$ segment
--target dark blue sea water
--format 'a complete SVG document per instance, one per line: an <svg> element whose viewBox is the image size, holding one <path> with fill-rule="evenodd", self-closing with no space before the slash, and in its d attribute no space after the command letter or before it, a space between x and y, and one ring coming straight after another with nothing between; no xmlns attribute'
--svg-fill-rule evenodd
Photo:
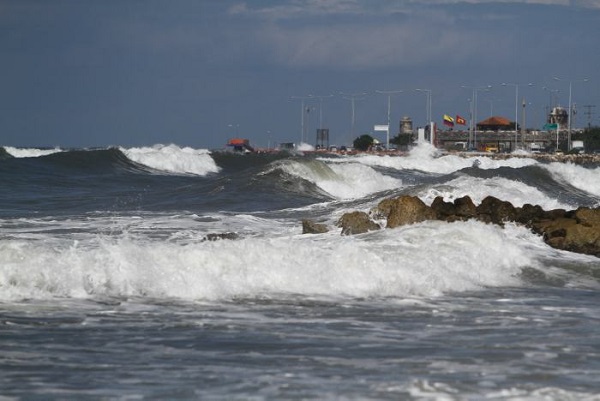
<svg viewBox="0 0 600 401"><path fill-rule="evenodd" d="M540 162L524 154L501 161L479 154L470 158L440 154L423 145L404 156L299 154L241 154L159 145L153 147L63 150L0 148L0 400L125 400L136 399L163 400L600 400L600 282L600 258L555 250L524 227L508 224L503 228L478 222L431 222L343 237L335 223L344 212L370 209L386 197L411 193L429 204L437 195L449 200L468 195L477 203L490 194L519 206L529 202L547 209L600 205L600 166ZM326 223L332 230L320 235L302 235L302 218Z"/></svg>

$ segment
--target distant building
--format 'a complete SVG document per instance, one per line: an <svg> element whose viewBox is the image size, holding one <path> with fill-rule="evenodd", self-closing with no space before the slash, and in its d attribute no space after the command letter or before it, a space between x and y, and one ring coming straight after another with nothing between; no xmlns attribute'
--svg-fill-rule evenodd
<svg viewBox="0 0 600 401"><path fill-rule="evenodd" d="M234 151L239 152L254 152L254 148L250 145L250 143L248 139L238 138L233 138L228 141L227 146L231 147Z"/></svg>
<svg viewBox="0 0 600 401"><path fill-rule="evenodd" d="M399 130L400 134L412 134L413 132L413 125L412 120L409 116L404 116L400 121L400 125Z"/></svg>
<svg viewBox="0 0 600 401"><path fill-rule="evenodd" d="M548 123L551 124L558 124L561 126L566 126L568 123L569 115L568 117L568 112L565 108L561 107L554 107L548 116Z"/></svg>
<svg viewBox="0 0 600 401"><path fill-rule="evenodd" d="M515 123L506 118L499 116L492 116L476 124L476 126L478 131L506 131L515 129ZM518 124L517 127L518 130Z"/></svg>

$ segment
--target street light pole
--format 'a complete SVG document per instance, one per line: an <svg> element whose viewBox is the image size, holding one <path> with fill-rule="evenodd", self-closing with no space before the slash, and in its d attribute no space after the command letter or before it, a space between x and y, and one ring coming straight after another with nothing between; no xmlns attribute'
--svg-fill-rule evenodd
<svg viewBox="0 0 600 401"><path fill-rule="evenodd" d="M308 98L315 99L319 99L319 128L322 129L323 127L323 114L322 116L323 100L325 98L330 98L334 96L333 94L325 95L312 95L312 94L308 96Z"/></svg>
<svg viewBox="0 0 600 401"><path fill-rule="evenodd" d="M518 134L518 127L517 129L518 123L518 97L519 85L521 84L515 83L503 83L500 85L505 86L515 86L515 149L513 150L516 150L518 138L517 136ZM533 84L528 82L527 86L533 86Z"/></svg>
<svg viewBox="0 0 600 401"><path fill-rule="evenodd" d="M427 121L426 123L427 125L431 123L432 115L432 90L430 89L422 89L419 88L414 90L417 91L422 92L426 94L426 117Z"/></svg>
<svg viewBox="0 0 600 401"><path fill-rule="evenodd" d="M367 94L364 92L348 94L341 92L340 91L340 95L342 95L344 99L352 101L351 102L351 130L350 137L351 135L349 146L352 142L354 137L355 125L355 100L360 97L361 97Z"/></svg>
<svg viewBox="0 0 600 401"><path fill-rule="evenodd" d="M482 91L483 90L488 91L493 87L490 85L476 87L463 85L460 87L468 89L472 89L473 93L472 100L472 115L471 128L474 133L474 141L473 145L476 150L477 148L477 127L476 127L478 103L477 98L478 91Z"/></svg>
<svg viewBox="0 0 600 401"><path fill-rule="evenodd" d="M292 95L291 100L301 100L301 127L300 146L303 142L304 144L305 128L304 115L306 110L305 107L305 100L311 99L311 97L309 96L293 96Z"/></svg>
<svg viewBox="0 0 600 401"><path fill-rule="evenodd" d="M388 96L387 113L387 123L386 144L386 149L389 150L390 136L391 111L391 96L394 94L401 93L404 91L402 90L390 90L386 91L380 90L376 90L376 93L385 94L389 95Z"/></svg>

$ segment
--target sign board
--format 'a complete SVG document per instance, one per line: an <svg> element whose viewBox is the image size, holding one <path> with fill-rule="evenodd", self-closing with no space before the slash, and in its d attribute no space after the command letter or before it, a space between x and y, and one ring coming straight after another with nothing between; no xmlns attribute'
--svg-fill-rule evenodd
<svg viewBox="0 0 600 401"><path fill-rule="evenodd" d="M374 131L383 131L387 132L388 130L388 125L375 125L374 127Z"/></svg>
<svg viewBox="0 0 600 401"><path fill-rule="evenodd" d="M545 130L556 130L558 128L558 124L554 123L556 124L545 124L543 128Z"/></svg>

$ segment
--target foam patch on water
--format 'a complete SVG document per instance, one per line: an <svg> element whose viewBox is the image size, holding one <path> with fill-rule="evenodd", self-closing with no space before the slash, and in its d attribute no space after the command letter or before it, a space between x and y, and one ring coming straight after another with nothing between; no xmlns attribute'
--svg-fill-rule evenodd
<svg viewBox="0 0 600 401"><path fill-rule="evenodd" d="M202 176L220 171L220 169L210 155L209 151L205 149L195 149L188 147L179 147L175 145L156 145L152 147L132 148L127 149L123 148L119 148L130 160L157 170L178 174L193 174Z"/></svg>
<svg viewBox="0 0 600 401"><path fill-rule="evenodd" d="M398 179L381 174L371 167L357 163L333 164L327 164L323 161L319 160L305 160L301 161L292 161L281 164L281 168L289 174L312 182L333 197L341 200L356 199L377 192L402 187L402 181Z"/></svg>
<svg viewBox="0 0 600 401"><path fill-rule="evenodd" d="M16 158L26 158L39 157L61 152L64 151L60 148L48 149L26 148L18 148L6 146L3 148L12 156Z"/></svg>
<svg viewBox="0 0 600 401"><path fill-rule="evenodd" d="M479 290L489 286L517 286L521 284L520 273L522 268L536 265L536 260L528 251L519 237L527 231L512 233L494 226L475 222L454 223L430 222L391 230L384 230L365 236L344 237L335 231L319 236L285 235L274 238L248 237L244 239L181 243L168 241L151 241L142 237L132 238L126 235L115 237L97 235L85 240L75 241L52 238L48 241L11 240L0 243L0 299L10 299L68 297L84 298L102 296L202 299L211 300L290 294L313 296L376 297L434 296L452 292Z"/></svg>
<svg viewBox="0 0 600 401"><path fill-rule="evenodd" d="M548 210L561 208L566 209L572 209L572 206L564 204L553 198L552 199L536 188L525 184L519 181L515 181L500 177L495 177L488 179L463 176L450 181L441 185L429 188L418 196L426 203L430 205L437 196L442 196L446 202L452 202L456 199L465 196L469 196L475 204L480 204L483 199L488 196L493 196L499 199L510 202L516 207L521 207L527 203L536 205L540 205L543 209Z"/></svg>
<svg viewBox="0 0 600 401"><path fill-rule="evenodd" d="M364 154L331 160L330 162L335 163L358 162L365 165L383 167L401 170L416 170L430 173L441 174L449 174L471 166L475 163L482 169L496 169L502 167L519 168L531 165L538 164L536 160L528 158L518 158L496 159L480 155L469 157L463 157L455 155L441 155L437 149L428 144L421 144L414 148L406 156L376 155L368 155Z"/></svg>
<svg viewBox="0 0 600 401"><path fill-rule="evenodd" d="M600 181L598 178L600 175L600 166L592 169L569 163L559 163L555 162L544 166L552 175L555 180L567 183L574 187L594 195L600 197Z"/></svg>

